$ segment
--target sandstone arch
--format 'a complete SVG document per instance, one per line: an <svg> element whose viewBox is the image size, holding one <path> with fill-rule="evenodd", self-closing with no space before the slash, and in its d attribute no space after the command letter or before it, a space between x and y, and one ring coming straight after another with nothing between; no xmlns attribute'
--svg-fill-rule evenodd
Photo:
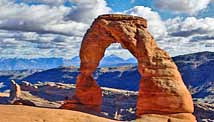
<svg viewBox="0 0 214 122"><path fill-rule="evenodd" d="M138 69L142 77L140 83L139 94L137 104L137 115L152 114L173 114L184 113L188 115L187 119L195 120L191 113L193 112L193 104L191 96L184 84L175 64L167 53L158 47L154 39L151 35L147 30L147 24L146 20L140 17L124 15L101 15L95 20L90 28L85 35L81 45L80 54L81 64L80 69L80 73L77 79L76 94L75 92L74 100L70 101L61 107L65 109L67 104L74 109L77 109L77 104L84 106L83 108L93 109L99 112L100 106L102 103L102 96L100 87L96 83L92 76L92 74L96 69L100 61L104 55L105 49L111 44L117 42L121 44L123 48L127 49L135 56L138 61Z"/></svg>

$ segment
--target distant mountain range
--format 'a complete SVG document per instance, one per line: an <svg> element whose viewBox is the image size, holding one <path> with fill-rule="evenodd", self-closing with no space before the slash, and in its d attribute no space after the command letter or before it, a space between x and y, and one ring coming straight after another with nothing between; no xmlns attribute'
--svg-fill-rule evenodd
<svg viewBox="0 0 214 122"><path fill-rule="evenodd" d="M60 66L64 66L64 62L68 62L61 58L45 58L29 59L15 58L3 59L5 58L0 58L0 70L3 71L8 70L6 71L11 70L17 70L34 69L46 69L55 68Z"/></svg>
<svg viewBox="0 0 214 122"><path fill-rule="evenodd" d="M214 92L209 90L214 88L214 52L201 52L199 53L190 54L173 57L173 59L177 65L179 70L180 71L184 81L188 88L194 93L195 97L199 96L204 96L212 94L214 95ZM104 58L101 64L107 62L111 63L107 63L109 67L98 68L94 74L94 77L97 81L100 86L108 87L113 88L137 91L139 86L140 76L137 69L136 63L132 60L130 64L126 59L124 64L124 59L118 57L114 55ZM46 70L32 70L10 71L0 71L0 83L4 81L4 85L8 86L8 81L12 79L16 80L20 83L23 79L32 83L50 81L57 82L70 83L76 83L76 77L79 72L79 68L75 67L59 67L55 68ZM80 61L76 56L75 61L76 62ZM4 87L3 89L5 90L8 87ZM125 66L121 66L122 63ZM116 63L121 62L118 64Z"/></svg>
<svg viewBox="0 0 214 122"><path fill-rule="evenodd" d="M18 70L35 69L41 69L45 70L59 67L74 66L78 67L80 64L80 60L79 56L77 56L71 59L55 58L41 58L31 59L13 58L0 58L0 71L11 70ZM103 58L100 64L100 67L115 66L120 66L128 64L132 64L136 63L136 59L132 58L126 60L115 55L111 55Z"/></svg>

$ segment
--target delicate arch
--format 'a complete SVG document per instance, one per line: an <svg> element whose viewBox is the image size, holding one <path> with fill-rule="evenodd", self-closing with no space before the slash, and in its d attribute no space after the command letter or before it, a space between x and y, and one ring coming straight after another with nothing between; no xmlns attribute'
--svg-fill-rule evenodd
<svg viewBox="0 0 214 122"><path fill-rule="evenodd" d="M100 87L96 83L92 76L92 74L96 69L99 63L102 58L107 47L111 44L117 42L121 44L123 48L127 49L135 56L138 61L138 69L142 77L140 82L139 93L137 104L137 115L148 114L160 114L165 113L169 114L176 113L193 113L193 104L191 96L184 84L175 64L167 53L158 47L154 39L151 35L147 30L146 20L142 18L134 16L122 15L102 15L95 20L90 28L85 35L83 39L80 51L80 56L81 62L80 69L80 73L77 79L77 84L75 96L74 95L73 100L63 106L65 108L69 106L70 108L77 109L78 107L74 104L80 104L84 106L84 108L89 108L98 111L100 110L100 106L102 103L102 95Z"/></svg>

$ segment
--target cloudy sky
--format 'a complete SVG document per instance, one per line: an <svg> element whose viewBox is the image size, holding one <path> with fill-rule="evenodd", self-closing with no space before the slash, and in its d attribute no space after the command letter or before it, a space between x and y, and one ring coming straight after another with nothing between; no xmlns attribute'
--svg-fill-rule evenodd
<svg viewBox="0 0 214 122"><path fill-rule="evenodd" d="M84 34L89 27L92 21L100 14L117 13L129 14L143 17L148 20L149 31L153 34L159 46L169 52L171 56L204 51L214 51L214 0L0 0L0 58L27 58L50 57L56 57L71 58L78 55L81 42ZM121 48L119 44L112 44L106 52L106 55L115 54L128 59L127 51Z"/></svg>

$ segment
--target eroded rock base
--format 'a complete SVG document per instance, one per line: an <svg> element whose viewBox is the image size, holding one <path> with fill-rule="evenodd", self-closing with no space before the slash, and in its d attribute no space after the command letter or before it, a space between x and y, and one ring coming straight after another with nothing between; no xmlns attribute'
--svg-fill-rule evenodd
<svg viewBox="0 0 214 122"><path fill-rule="evenodd" d="M97 84L95 80L94 80L92 76L81 73L80 73L78 77L77 78L77 82L75 94L72 98L72 100L68 100L59 108L65 109L81 111L86 112L99 112L101 111L102 97L102 93L101 89Z"/></svg>
<svg viewBox="0 0 214 122"><path fill-rule="evenodd" d="M188 113L181 113L177 114L170 114L166 115L154 114L146 114L139 116L141 117L137 119L136 122L196 122L196 120L194 116L192 114Z"/></svg>
<svg viewBox="0 0 214 122"><path fill-rule="evenodd" d="M69 100L65 101L65 103L59 108L62 109L72 110L79 111L89 113L100 112L101 110L101 106L99 105L88 105L77 103L77 101L73 100Z"/></svg>

